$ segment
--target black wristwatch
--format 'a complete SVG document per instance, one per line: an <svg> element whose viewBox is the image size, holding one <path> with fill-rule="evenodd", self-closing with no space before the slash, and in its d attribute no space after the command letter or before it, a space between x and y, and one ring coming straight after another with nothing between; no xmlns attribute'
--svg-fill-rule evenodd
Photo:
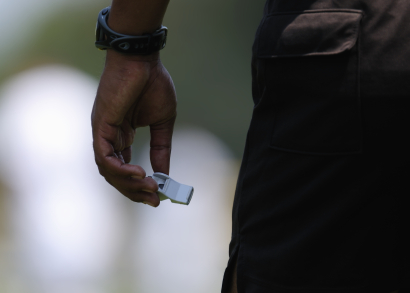
<svg viewBox="0 0 410 293"><path fill-rule="evenodd" d="M167 34L167 28L163 26L151 34L146 34L139 36L134 36L117 33L108 27L106 20L107 20L111 7L106 7L100 11L96 26L96 40L95 45L98 49L103 50L110 48L122 53L138 55L147 55L160 50L164 48L166 44Z"/></svg>

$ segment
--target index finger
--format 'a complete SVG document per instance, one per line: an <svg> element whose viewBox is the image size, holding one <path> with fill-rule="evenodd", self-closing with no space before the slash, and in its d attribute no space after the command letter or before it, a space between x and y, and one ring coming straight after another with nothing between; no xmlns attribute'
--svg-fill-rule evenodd
<svg viewBox="0 0 410 293"><path fill-rule="evenodd" d="M107 173L113 176L127 177L127 178L131 177L139 179L142 179L146 177L145 170L141 167L137 165L133 165L125 163L115 152L114 148L111 142L101 136L97 135L94 139L93 144L96 164Z"/></svg>

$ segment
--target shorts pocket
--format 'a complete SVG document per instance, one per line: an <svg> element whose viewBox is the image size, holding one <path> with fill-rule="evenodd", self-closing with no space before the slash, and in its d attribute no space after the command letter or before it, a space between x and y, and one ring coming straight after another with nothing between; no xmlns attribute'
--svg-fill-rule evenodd
<svg viewBox="0 0 410 293"><path fill-rule="evenodd" d="M273 132L270 139L270 147L279 150L310 154L329 155L351 154L360 153L362 148L362 139L360 105L360 79L359 32L362 12L358 10L338 9L336 10L313 10L298 12L279 13L268 15L261 26L257 41L256 53L259 60L263 62L265 91L264 99L268 99L272 112Z"/></svg>

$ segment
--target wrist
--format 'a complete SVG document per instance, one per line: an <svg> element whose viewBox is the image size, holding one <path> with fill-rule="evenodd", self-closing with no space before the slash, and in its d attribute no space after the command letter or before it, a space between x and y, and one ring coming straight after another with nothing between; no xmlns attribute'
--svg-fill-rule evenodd
<svg viewBox="0 0 410 293"><path fill-rule="evenodd" d="M115 79L122 80L122 82L133 81L146 78L156 69L161 62L159 56L159 52L156 52L149 55L129 55L123 54L111 49L108 49L107 52L103 76L107 75Z"/></svg>
<svg viewBox="0 0 410 293"><path fill-rule="evenodd" d="M116 51L112 49L107 49L107 51L106 59L108 63L108 60L120 63L137 62L139 62L156 63L160 61L160 55L159 51L146 55L134 55L126 54Z"/></svg>

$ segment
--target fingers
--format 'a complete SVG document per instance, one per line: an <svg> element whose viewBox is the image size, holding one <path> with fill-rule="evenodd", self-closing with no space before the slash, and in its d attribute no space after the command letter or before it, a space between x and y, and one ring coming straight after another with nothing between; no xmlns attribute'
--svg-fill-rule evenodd
<svg viewBox="0 0 410 293"><path fill-rule="evenodd" d="M135 202L142 202L154 207L158 206L160 202L159 198L156 192L158 190L158 186L152 178L148 177L144 178L145 179L126 178L111 176L105 176L106 181L115 187L125 196L131 200Z"/></svg>
<svg viewBox="0 0 410 293"><path fill-rule="evenodd" d="M159 172L169 174L170 164L171 147L172 143L172 137L173 129L176 117L175 117L163 123L156 125L151 125L150 128L151 137L150 146L150 154L151 164L154 172Z"/></svg>
<svg viewBox="0 0 410 293"><path fill-rule="evenodd" d="M147 204L153 207L158 207L160 203L159 196L155 193L150 193L142 191L140 192L132 193L127 191L121 190L119 190L122 194L131 200L135 202L141 202L145 204Z"/></svg>
<svg viewBox="0 0 410 293"><path fill-rule="evenodd" d="M119 186L121 190L133 193L136 193L142 191L149 193L154 193L158 190L158 186L156 182L152 178L148 177L141 179L132 178L132 177L127 178L116 176L105 176L107 180L111 185L115 186Z"/></svg>
<svg viewBox="0 0 410 293"><path fill-rule="evenodd" d="M129 147L125 148L121 153L124 161L125 163L129 163L131 160L132 151L132 147L130 145Z"/></svg>
<svg viewBox="0 0 410 293"><path fill-rule="evenodd" d="M144 169L137 165L126 164L125 159L114 152L114 149L110 142L101 137L97 137L94 141L93 146L94 146L95 158L97 164L100 170L101 171L108 176L109 175L123 177L127 178L130 177L141 179L145 178L146 174Z"/></svg>
<svg viewBox="0 0 410 293"><path fill-rule="evenodd" d="M134 202L144 202L154 207L158 206L160 201L156 192L159 189L157 183L151 178L146 176L145 170L139 166L125 163L131 159L131 149L129 148L120 153L115 153L112 145L106 140L100 137L94 140L95 159L100 173L106 180L109 183L124 195Z"/></svg>

